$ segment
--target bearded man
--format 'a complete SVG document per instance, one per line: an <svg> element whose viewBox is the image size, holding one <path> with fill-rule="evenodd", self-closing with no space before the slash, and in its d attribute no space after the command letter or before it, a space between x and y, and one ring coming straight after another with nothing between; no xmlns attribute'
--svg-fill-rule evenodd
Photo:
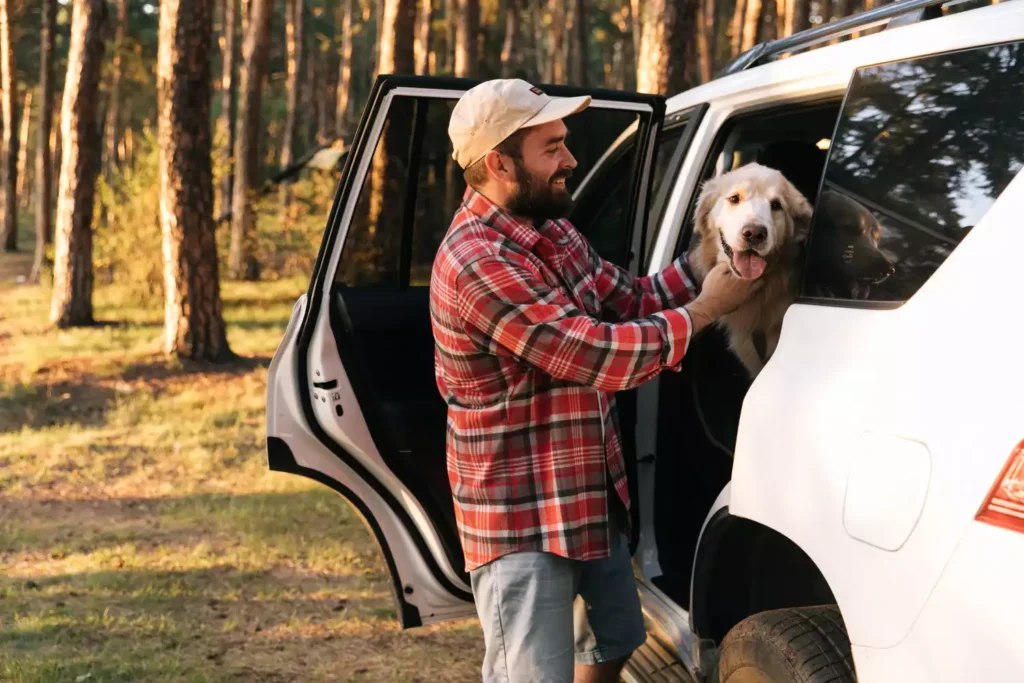
<svg viewBox="0 0 1024 683"><path fill-rule="evenodd" d="M449 126L454 158L463 169L468 188L433 263L430 290L436 381L448 407L447 463L459 534L486 643L482 677L486 683L615 681L631 653L646 640L630 559L629 493L613 393L630 389L680 364L693 334L749 299L757 285L734 276L724 265L710 272L698 297L681 258L656 275L638 278L602 259L567 219L573 201L565 185L577 163L566 145L567 129L562 119L588 107L590 97L554 98L519 78L487 81L467 91L454 108Z"/></svg>

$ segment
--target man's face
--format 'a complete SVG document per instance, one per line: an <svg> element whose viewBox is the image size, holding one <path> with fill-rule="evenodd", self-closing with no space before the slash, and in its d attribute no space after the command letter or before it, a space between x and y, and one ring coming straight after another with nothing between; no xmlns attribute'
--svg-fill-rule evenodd
<svg viewBox="0 0 1024 683"><path fill-rule="evenodd" d="M511 213L537 220L557 219L567 216L573 207L572 197L565 185L577 163L566 146L567 129L562 121L555 121L528 129L522 140L520 158L513 158L515 180L507 207Z"/></svg>

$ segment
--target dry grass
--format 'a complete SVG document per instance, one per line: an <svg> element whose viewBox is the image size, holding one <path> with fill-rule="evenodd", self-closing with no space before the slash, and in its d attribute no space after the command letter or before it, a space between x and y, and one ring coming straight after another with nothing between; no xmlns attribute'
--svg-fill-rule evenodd
<svg viewBox="0 0 1024 683"><path fill-rule="evenodd" d="M127 307L110 288L96 292L96 316L107 325L58 333L46 327L47 293L41 287L0 284L0 594L0 682L175 681L478 681L481 639L475 620L403 632L399 629L378 550L356 514L338 496L307 480L267 471L263 441L266 368L304 281L293 280L261 285L227 284L224 294L231 346L245 358L229 367L183 365L160 355L160 312ZM0 256L0 272L24 266Z"/></svg>

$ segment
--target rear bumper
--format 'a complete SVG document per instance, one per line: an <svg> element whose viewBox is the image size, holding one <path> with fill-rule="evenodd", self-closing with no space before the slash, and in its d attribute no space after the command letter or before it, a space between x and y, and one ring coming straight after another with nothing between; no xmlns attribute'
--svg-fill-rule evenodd
<svg viewBox="0 0 1024 683"><path fill-rule="evenodd" d="M976 522L969 528L912 628L904 640L894 648L880 649L853 647L859 683L961 683L972 681L991 683L1019 683L1024 677L1024 535Z"/></svg>

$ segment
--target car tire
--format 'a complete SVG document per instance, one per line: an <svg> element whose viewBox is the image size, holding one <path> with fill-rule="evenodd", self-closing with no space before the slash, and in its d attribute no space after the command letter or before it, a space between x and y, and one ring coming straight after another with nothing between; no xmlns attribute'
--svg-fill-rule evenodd
<svg viewBox="0 0 1024 683"><path fill-rule="evenodd" d="M732 628L723 641L716 669L717 676L708 679L717 683L855 683L856 678L848 636L837 606L816 607L767 611L749 617Z"/></svg>

